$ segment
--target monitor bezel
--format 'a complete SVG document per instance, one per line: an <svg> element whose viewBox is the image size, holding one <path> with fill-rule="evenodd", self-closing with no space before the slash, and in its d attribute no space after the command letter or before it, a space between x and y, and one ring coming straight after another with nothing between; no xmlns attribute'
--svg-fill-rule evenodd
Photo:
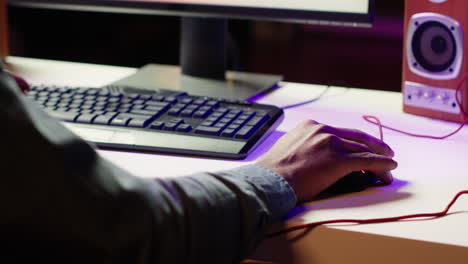
<svg viewBox="0 0 468 264"><path fill-rule="evenodd" d="M120 1L116 0L112 1L108 0L103 1L89 0L9 0L9 5L30 7L88 11L142 14L170 15L196 17L240 19L276 21L283 21L291 23L330 24L340 24L352 26L361 26L371 25L374 17L374 0L369 0L368 13L357 13L314 11L310 11L291 9L282 9L251 7L228 6L222 5L191 4L187 3L166 3L146 1Z"/></svg>

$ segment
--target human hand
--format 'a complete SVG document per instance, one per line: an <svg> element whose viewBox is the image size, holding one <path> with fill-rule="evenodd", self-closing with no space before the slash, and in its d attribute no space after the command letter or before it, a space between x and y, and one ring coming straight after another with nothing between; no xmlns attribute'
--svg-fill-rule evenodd
<svg viewBox="0 0 468 264"><path fill-rule="evenodd" d="M302 123L286 134L264 155L258 160L256 164L272 169L284 177L295 191L299 202L310 200L340 179L353 171L363 170L373 172L384 184L390 184L393 179L390 171L397 167L397 162L393 160L394 152L387 144L372 136L358 130L332 127L309 120Z"/></svg>

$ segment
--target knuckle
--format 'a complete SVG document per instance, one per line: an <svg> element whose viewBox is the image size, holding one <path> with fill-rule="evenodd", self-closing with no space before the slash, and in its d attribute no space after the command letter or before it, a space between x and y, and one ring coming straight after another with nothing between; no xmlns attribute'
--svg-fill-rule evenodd
<svg viewBox="0 0 468 264"><path fill-rule="evenodd" d="M358 129L352 128L354 129L351 129L352 132L359 135L365 135L366 133Z"/></svg>
<svg viewBox="0 0 468 264"><path fill-rule="evenodd" d="M319 141L322 145L325 145L329 147L336 146L337 144L341 142L341 140L338 136L331 134L325 134L324 137L323 135Z"/></svg>
<svg viewBox="0 0 468 264"><path fill-rule="evenodd" d="M302 121L300 125L300 126L305 127L312 127L319 124L319 123L314 120L309 119L309 120Z"/></svg>
<svg viewBox="0 0 468 264"><path fill-rule="evenodd" d="M370 140L372 137L367 133L361 130L357 129L352 129L351 131L357 136L361 138L362 139L366 140Z"/></svg>
<svg viewBox="0 0 468 264"><path fill-rule="evenodd" d="M323 124L318 124L315 129L315 133L319 134L326 133L329 131L330 131L330 126Z"/></svg>
<svg viewBox="0 0 468 264"><path fill-rule="evenodd" d="M375 155L371 153L367 152L365 153L363 153L363 155L364 161L367 166L371 166L376 164L379 160L379 158Z"/></svg>

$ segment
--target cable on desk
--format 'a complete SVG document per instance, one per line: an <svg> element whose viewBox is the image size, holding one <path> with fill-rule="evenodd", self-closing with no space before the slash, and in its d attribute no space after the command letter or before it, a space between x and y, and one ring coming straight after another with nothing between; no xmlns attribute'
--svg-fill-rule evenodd
<svg viewBox="0 0 468 264"><path fill-rule="evenodd" d="M380 130L381 135L381 139L383 140L382 127L396 132L415 137L423 138L436 139L445 139L459 132L468 122L468 114L465 109L461 101L459 96L462 86L468 78L467 74L460 82L457 87L455 94L456 101L459 106L464 117L464 120L458 128L454 131L446 135L441 136L425 135L408 132L381 124L376 117L367 115L363 116L366 121L378 126ZM377 120L378 122L374 121Z"/></svg>
<svg viewBox="0 0 468 264"><path fill-rule="evenodd" d="M454 198L450 202L443 211L432 213L426 213L414 214L392 217L365 219L344 219L328 220L309 223L291 227L273 233L267 234L266 238L270 238L301 229L310 228L322 225L329 224L346 223L365 224L378 223L393 222L407 219L422 218L438 218L447 215L450 209L461 195L468 194L468 190L462 190L456 194ZM464 116L464 121L459 128L449 134L442 136L422 135L408 132L398 129L383 125L377 116L364 115L363 118L367 121L378 126L379 130L380 138L383 142L383 128L384 128L411 136L415 137L435 139L445 139L459 132L468 122L468 115L458 95L464 82L468 79L468 74L459 83L456 90L456 100Z"/></svg>
<svg viewBox="0 0 468 264"><path fill-rule="evenodd" d="M268 234L266 238L271 238L277 236L290 232L297 230L306 228L310 228L321 225L328 224L346 223L365 224L378 223L393 222L407 219L420 218L438 218L447 215L450 209L461 195L468 194L468 190L463 190L456 194L456 195L447 206L444 210L439 212L433 213L427 213L413 214L394 217L379 218L367 219L345 219L329 220L314 222L296 226L289 228L276 232Z"/></svg>
<svg viewBox="0 0 468 264"><path fill-rule="evenodd" d="M281 107L283 110L297 107L314 102L320 100L328 91L331 87L332 86L327 86L318 96L314 98L307 101L302 102L294 104Z"/></svg>

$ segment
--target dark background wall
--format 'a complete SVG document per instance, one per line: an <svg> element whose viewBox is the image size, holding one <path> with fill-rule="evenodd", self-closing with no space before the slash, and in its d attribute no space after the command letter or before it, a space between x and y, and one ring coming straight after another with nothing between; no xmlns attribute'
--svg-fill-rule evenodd
<svg viewBox="0 0 468 264"><path fill-rule="evenodd" d="M401 69L403 38L403 18L404 0L376 1L376 10L374 27L367 29L317 26L269 22L229 20L229 29L233 45L232 53L237 55L232 67L252 72L283 74L285 81L342 85L344 86L396 91L400 90ZM9 9L10 38L11 54L21 56L137 67L149 63L178 64L179 34L179 18L167 16L149 16L31 9L14 7Z"/></svg>

